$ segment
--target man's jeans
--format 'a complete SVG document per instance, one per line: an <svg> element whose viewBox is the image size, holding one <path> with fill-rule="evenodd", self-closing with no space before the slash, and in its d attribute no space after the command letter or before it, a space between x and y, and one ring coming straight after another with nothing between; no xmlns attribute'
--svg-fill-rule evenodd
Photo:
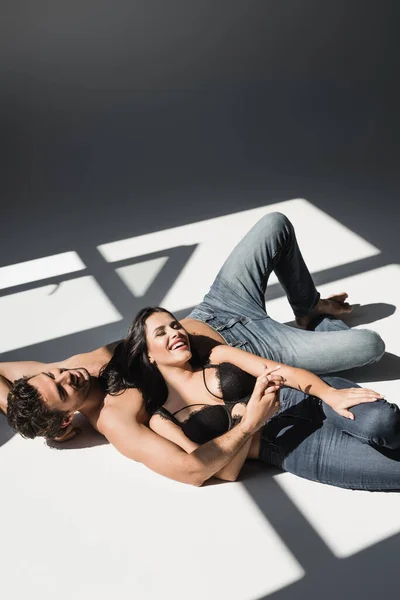
<svg viewBox="0 0 400 600"><path fill-rule="evenodd" d="M318 399L291 388L282 388L281 393L281 405L278 413L267 422L262 431L259 458L263 461L310 480L345 488L375 491L400 491L400 411L398 406L382 400L355 405L351 410L355 416L354 421L343 417ZM325 381L337 389L355 387L354 383L338 377L324 377Z"/></svg>
<svg viewBox="0 0 400 600"><path fill-rule="evenodd" d="M274 271L285 291L289 302L296 316L306 316L319 301L319 295L299 249L292 224L283 214L275 212L264 216L239 243L225 262L205 298L191 313L189 317L205 322L221 334L227 343L266 358L321 374L339 371L376 362L382 357L385 349L384 343L378 334L370 330L352 330L340 320L328 317L322 319L313 331L302 330L279 323L268 316L265 306L265 293L270 273Z"/></svg>

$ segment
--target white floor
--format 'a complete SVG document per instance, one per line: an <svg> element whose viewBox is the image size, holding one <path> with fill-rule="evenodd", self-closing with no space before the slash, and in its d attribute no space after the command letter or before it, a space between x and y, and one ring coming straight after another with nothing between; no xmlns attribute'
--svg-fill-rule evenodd
<svg viewBox="0 0 400 600"><path fill-rule="evenodd" d="M2 513L0 554L2 598L12 600L31 596L46 599L153 599L163 598L252 600L292 586L291 598L297 599L296 583L308 577L309 538L333 564L337 560L347 561L379 543L384 556L386 541L400 532L400 495L346 491L312 483L290 475L256 467L246 467L242 482L206 486L199 489L170 481L123 457L87 427L83 435L60 450L50 448L41 440L28 441L16 436L0 448L1 509ZM215 271L246 230L264 213L278 209L287 214L295 224L301 248L312 273L376 255L381 252L305 200L294 200L98 247L112 268L113 262L180 245L198 243L198 248L162 303L172 310L181 310L198 302L215 274L203 268L209 256L217 257ZM104 323L118 321L118 313L94 280L78 276L51 293L40 286L40 280L52 274L50 256L34 274L30 262L0 269L0 274L12 278L3 287L37 279L38 289L11 294L0 300L2 351L22 347ZM323 295L344 290L349 292L351 301L360 305L389 304L396 306L400 301L400 265L389 265L319 287ZM140 269L139 264L118 273L134 295L142 295L162 267L159 258ZM383 336L389 353L400 355L400 314L395 311L390 316L356 326L373 328ZM400 397L400 371L397 379L367 382L396 403ZM268 302L269 313L278 320L292 321L292 314L284 297ZM73 247L61 272L80 271L79 257L73 257ZM70 302L79 287L93 303ZM29 315L35 313L35 326L29 327ZM60 326L60 310L66 315ZM85 326L86 313L91 322Z"/></svg>

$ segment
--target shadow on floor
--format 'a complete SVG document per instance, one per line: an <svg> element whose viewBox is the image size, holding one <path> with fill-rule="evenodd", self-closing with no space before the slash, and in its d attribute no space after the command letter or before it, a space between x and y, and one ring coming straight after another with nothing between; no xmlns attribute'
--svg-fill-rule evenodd
<svg viewBox="0 0 400 600"><path fill-rule="evenodd" d="M351 327L354 327L360 325L373 323L379 320L381 320L390 316L396 312L396 306L386 303L371 303L366 305L354 304L352 305L353 309L352 313L344 317L343 321Z"/></svg>
<svg viewBox="0 0 400 600"><path fill-rule="evenodd" d="M386 352L379 362L366 366L335 373L332 375L345 378L360 384L373 381L388 381L400 379L400 357L391 353ZM396 399L392 399L394 402Z"/></svg>
<svg viewBox="0 0 400 600"><path fill-rule="evenodd" d="M365 305L355 304L352 305L353 309L352 313L343 316L342 319L350 328L361 325L370 324L388 317L395 313L397 309L394 305L386 303L373 303ZM289 326L295 327L295 320L284 323Z"/></svg>
<svg viewBox="0 0 400 600"><path fill-rule="evenodd" d="M14 431L9 426L7 422L7 418L5 414L1 411L0 412L0 446L4 445L7 442L15 435Z"/></svg>
<svg viewBox="0 0 400 600"><path fill-rule="evenodd" d="M80 433L70 440L62 443L58 443L53 441L48 441L47 445L52 448L59 450L74 450L104 445L109 443L105 437L94 429L83 415L79 414L76 414L72 424L80 429Z"/></svg>
<svg viewBox="0 0 400 600"><path fill-rule="evenodd" d="M280 471L274 468L266 468L261 463L253 462L245 465L241 479L244 488L273 527L284 543L304 569L305 573L303 579L258 600L297 600L305 598L309 600L335 600L339 597L343 600L358 598L369 598L380 597L383 580L388 589L398 589L398 557L400 549L400 534L395 535L347 558L337 558L279 485L274 477ZM266 564L269 558L265 556Z"/></svg>

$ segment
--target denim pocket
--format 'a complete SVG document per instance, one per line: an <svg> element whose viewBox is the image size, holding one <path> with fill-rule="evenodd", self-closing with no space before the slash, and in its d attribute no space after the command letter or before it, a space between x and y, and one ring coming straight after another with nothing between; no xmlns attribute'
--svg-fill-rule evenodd
<svg viewBox="0 0 400 600"><path fill-rule="evenodd" d="M210 308L200 305L191 312L188 318L192 318L200 320L208 325L218 332L223 331L229 329L242 320L242 317L238 315L227 314L219 313L217 314Z"/></svg>
<svg viewBox="0 0 400 600"><path fill-rule="evenodd" d="M202 303L192 311L188 317L202 321L220 334L228 345L242 349L242 350L254 353L254 349L251 344L247 339L248 333L246 330L246 326L250 319L241 315L237 315L220 311L216 311L204 303Z"/></svg>

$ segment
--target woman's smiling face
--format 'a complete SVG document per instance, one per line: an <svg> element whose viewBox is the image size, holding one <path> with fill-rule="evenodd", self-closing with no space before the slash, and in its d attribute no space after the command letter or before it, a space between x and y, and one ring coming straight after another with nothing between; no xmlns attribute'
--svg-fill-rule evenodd
<svg viewBox="0 0 400 600"><path fill-rule="evenodd" d="M159 367L164 366L179 366L189 361L192 355L190 347L189 335L182 325L176 320L174 316L167 312L155 312L146 319L146 341L149 359L152 362L156 363Z"/></svg>

